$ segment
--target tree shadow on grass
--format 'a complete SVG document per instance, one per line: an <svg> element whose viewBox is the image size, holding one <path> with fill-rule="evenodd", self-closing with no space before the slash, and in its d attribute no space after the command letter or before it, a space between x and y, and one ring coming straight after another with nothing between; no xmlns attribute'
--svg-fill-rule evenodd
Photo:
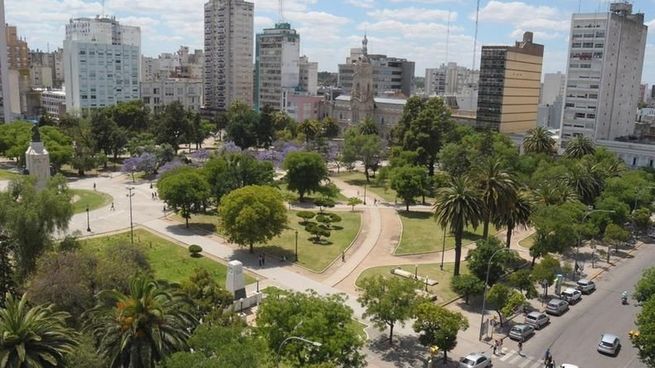
<svg viewBox="0 0 655 368"><path fill-rule="evenodd" d="M397 367L423 367L427 364L425 351L425 347L420 344L417 337L413 336L394 336L394 342L390 346L387 334L383 334L370 342L368 346L370 351L378 356L381 360L393 363Z"/></svg>

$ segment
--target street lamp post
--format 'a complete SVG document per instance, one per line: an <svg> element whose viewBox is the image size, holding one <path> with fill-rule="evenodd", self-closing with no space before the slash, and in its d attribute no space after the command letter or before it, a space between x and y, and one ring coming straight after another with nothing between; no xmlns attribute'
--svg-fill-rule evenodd
<svg viewBox="0 0 655 368"><path fill-rule="evenodd" d="M91 232L90 225L89 209L88 205L86 208L87 222L87 232Z"/></svg>
<svg viewBox="0 0 655 368"><path fill-rule="evenodd" d="M495 251L489 259L488 264L486 275L485 283L484 285L483 300L481 314L481 323L479 335L479 339L481 342L483 334L484 318L486 310L485 311L486 305L486 296L489 276L491 263L495 255L502 251L514 251L510 249L504 247Z"/></svg>
<svg viewBox="0 0 655 368"><path fill-rule="evenodd" d="M132 187L127 187L127 189L129 193L127 195L129 199L129 203L130 221L130 230L131 242L133 245L134 241L133 222L132 202L132 198L134 194L134 193L131 192L136 188Z"/></svg>
<svg viewBox="0 0 655 368"><path fill-rule="evenodd" d="M365 181L364 186L364 197L363 204L366 205L367 203L366 204L367 190L367 184Z"/></svg>
<svg viewBox="0 0 655 368"><path fill-rule="evenodd" d="M295 230L295 262L298 262L298 230Z"/></svg>
<svg viewBox="0 0 655 368"><path fill-rule="evenodd" d="M443 234L442 250L441 259L440 270L443 271L444 259L445 248L446 234L447 231L446 228L443 228L444 236Z"/></svg>
<svg viewBox="0 0 655 368"><path fill-rule="evenodd" d="M286 343L292 340L294 340L302 342L313 346L318 348L322 346L323 345L319 342L313 341L300 337L294 336L290 336L283 340L279 346L277 350L276 357L275 362L276 360L276 367L279 367L280 354L283 347Z"/></svg>

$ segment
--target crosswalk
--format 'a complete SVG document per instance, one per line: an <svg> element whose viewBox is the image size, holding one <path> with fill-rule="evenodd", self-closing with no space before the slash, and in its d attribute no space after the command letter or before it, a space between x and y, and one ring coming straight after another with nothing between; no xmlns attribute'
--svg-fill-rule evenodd
<svg viewBox="0 0 655 368"><path fill-rule="evenodd" d="M541 359L525 355L526 354L520 354L516 351L505 348L502 348L501 353L491 359L495 362L499 361L504 363L506 363L498 366L507 366L515 368L543 368L544 366L543 359Z"/></svg>

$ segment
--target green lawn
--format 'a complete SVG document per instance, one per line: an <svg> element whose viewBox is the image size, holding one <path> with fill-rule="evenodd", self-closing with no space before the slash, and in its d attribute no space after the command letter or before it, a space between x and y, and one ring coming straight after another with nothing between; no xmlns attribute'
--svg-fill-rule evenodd
<svg viewBox="0 0 655 368"><path fill-rule="evenodd" d="M294 261L295 247L295 230L298 230L298 242L299 264L315 272L321 272L349 246L356 236L360 228L361 216L358 212L336 212L343 220L335 225L343 227L343 229L333 231L325 244L316 244L309 240L310 234L304 230L304 226L299 224L300 218L296 216L297 211L291 209L288 213L288 225L291 229L286 230L279 236L273 239L265 246L256 246L256 252L263 251L275 257L285 257L290 261ZM190 225L203 228L208 231L222 234L217 215L209 214L193 214L190 220ZM177 222L184 223L184 219L178 215L172 215Z"/></svg>
<svg viewBox="0 0 655 368"><path fill-rule="evenodd" d="M18 178L20 175L17 173L11 171L5 170L0 170L0 180L10 180Z"/></svg>
<svg viewBox="0 0 655 368"><path fill-rule="evenodd" d="M108 194L101 192L91 190L75 189L70 189L71 192L74 198L73 205L74 209L74 213L79 213L85 211L87 207L91 210L103 207L107 205L112 202L112 197Z"/></svg>
<svg viewBox="0 0 655 368"><path fill-rule="evenodd" d="M403 255L441 251L443 246L443 229L436 223L431 212L405 211L398 212L402 222L403 230L400 243L395 252L396 255ZM465 231L463 245L471 243L481 238L482 230L482 224L476 230L469 228ZM454 248L454 238L450 233L446 236L445 247L446 250ZM490 225L490 233L495 233L496 229Z"/></svg>
<svg viewBox="0 0 655 368"><path fill-rule="evenodd" d="M366 181L364 173L356 171L347 171L337 174L333 174L334 177L338 178L351 185L363 187L362 188L359 195L364 196L364 190L363 188ZM393 189L387 188L383 186L376 185L374 178L371 178L371 182L367 184L366 189L368 191L370 191L375 194L382 198L388 202L394 202L396 197L396 193Z"/></svg>
<svg viewBox="0 0 655 368"><path fill-rule="evenodd" d="M288 216L290 229L286 230L279 236L273 239L264 247L258 247L258 249L263 250L267 253L280 257L285 256L290 260L294 260L295 244L295 230L298 230L298 244L299 264L315 272L321 272L348 247L355 238L360 228L361 217L358 212L336 212L343 220L336 224L344 229L332 231L327 243L323 244L316 244L309 240L310 235L299 222L301 219L296 216L297 211L289 211Z"/></svg>
<svg viewBox="0 0 655 368"><path fill-rule="evenodd" d="M438 297L437 302L442 303L450 301L458 296L455 292L451 290L450 285L453 273L454 263L444 263L444 267L442 272L439 262L432 264L428 264L418 265L417 272L419 276L428 276L428 278L438 281L436 285L432 286L428 286L428 291ZM396 266L396 265L385 266L370 268L361 273L356 282L356 286L360 287L360 282L363 278L378 275L383 275L387 277L400 277L391 274L391 270L399 267L404 270L410 272L415 272L415 266L411 265ZM466 262L461 262L461 273L465 274L469 273ZM424 284L420 288L424 290Z"/></svg>
<svg viewBox="0 0 655 368"><path fill-rule="evenodd" d="M536 234L533 234L529 236L518 242L521 247L528 248L528 249L532 247L533 246Z"/></svg>
<svg viewBox="0 0 655 368"><path fill-rule="evenodd" d="M280 190L285 198L294 198L293 202L297 202L298 198L298 193L287 189L287 183L279 181L275 184ZM346 203L348 199L339 191L337 195L334 199L337 202ZM310 201L317 196L317 193L313 193L305 195L305 201Z"/></svg>
<svg viewBox="0 0 655 368"><path fill-rule="evenodd" d="M146 230L138 229L134 233L135 244L139 245L146 254L157 279L163 279L175 282L181 282L189 278L193 273L195 269L204 269L213 274L220 285L224 285L227 269L225 265L207 257L191 258L186 248L178 244L160 237ZM125 232L117 234L81 240L82 247L101 253L102 249L130 241L130 232ZM254 278L246 273L245 279L247 284L255 282Z"/></svg>

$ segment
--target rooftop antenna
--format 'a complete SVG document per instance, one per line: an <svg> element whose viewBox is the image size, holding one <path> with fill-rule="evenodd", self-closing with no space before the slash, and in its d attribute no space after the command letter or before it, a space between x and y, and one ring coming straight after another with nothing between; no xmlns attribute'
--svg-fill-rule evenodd
<svg viewBox="0 0 655 368"><path fill-rule="evenodd" d="M448 64L448 60L449 42L450 24L451 16L451 12L449 9L448 16L447 31L446 38L445 57L445 64Z"/></svg>
<svg viewBox="0 0 655 368"><path fill-rule="evenodd" d="M283 23L284 21L284 0L279 0L279 7L278 11L279 11L278 17L279 19L279 23Z"/></svg>
<svg viewBox="0 0 655 368"><path fill-rule="evenodd" d="M581 1L583 0L579 0L578 5L578 13L581 13Z"/></svg>

